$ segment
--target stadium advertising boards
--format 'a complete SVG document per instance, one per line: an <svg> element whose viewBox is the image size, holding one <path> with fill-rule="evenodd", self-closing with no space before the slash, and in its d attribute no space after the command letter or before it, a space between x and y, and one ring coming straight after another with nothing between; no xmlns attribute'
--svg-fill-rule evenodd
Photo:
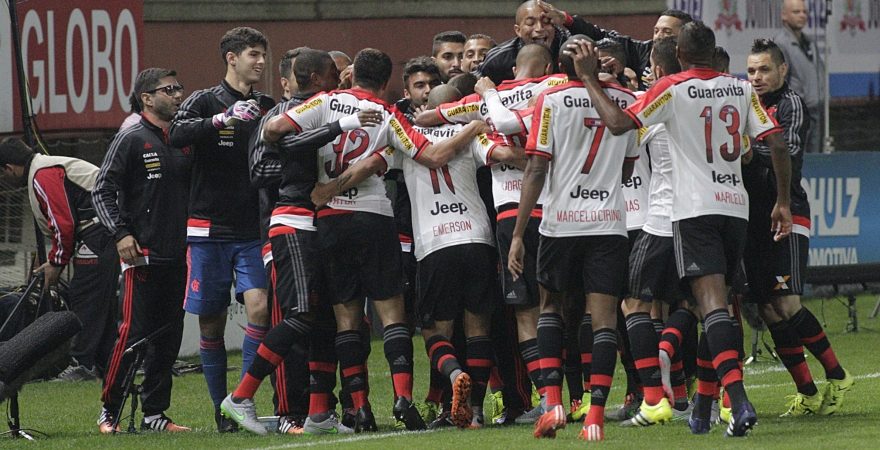
<svg viewBox="0 0 880 450"><path fill-rule="evenodd" d="M129 0L102 1L98 0L43 0L39 1L9 1L16 6L25 71L29 80L29 90L38 125L42 131L116 128L129 111L128 96L140 67L143 41L143 1ZM0 8L0 133L21 132L21 117L19 93L17 88L10 18L6 8Z"/></svg>
<svg viewBox="0 0 880 450"><path fill-rule="evenodd" d="M816 41L821 52L826 42L824 14L827 3L831 3L832 13L827 22L827 42L830 54L827 66L830 71L830 92L832 97L862 97L880 91L880 64L878 60L878 44L880 40L880 0L806 0L810 18L804 33ZM782 29L781 10L781 0L667 0L668 7L682 10L712 27L716 34L717 43L725 48L731 56L731 73L745 74L748 51L755 38L772 38Z"/></svg>

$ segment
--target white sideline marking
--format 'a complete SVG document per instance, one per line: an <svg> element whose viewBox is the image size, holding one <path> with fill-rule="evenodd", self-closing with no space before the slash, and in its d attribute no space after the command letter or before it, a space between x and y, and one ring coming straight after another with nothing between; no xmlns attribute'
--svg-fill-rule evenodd
<svg viewBox="0 0 880 450"><path fill-rule="evenodd" d="M760 384L752 385L746 384L746 389L760 389L782 387L792 386L791 382L786 383L768 384ZM869 379L880 378L880 372L876 372L874 373L854 376L854 379Z"/></svg>
<svg viewBox="0 0 880 450"><path fill-rule="evenodd" d="M745 376L755 376L770 373L782 372L786 372L787 370L784 366L780 364L769 367L761 368L754 368L750 366L745 366Z"/></svg>
<svg viewBox="0 0 880 450"><path fill-rule="evenodd" d="M332 439L317 441L292 443L288 444L268 447L257 447L252 450L269 450L312 447L328 445L335 445L363 441L374 440L429 433L440 432L444 430L426 430L424 431L401 431L352 436L347 438L337 439Z"/></svg>

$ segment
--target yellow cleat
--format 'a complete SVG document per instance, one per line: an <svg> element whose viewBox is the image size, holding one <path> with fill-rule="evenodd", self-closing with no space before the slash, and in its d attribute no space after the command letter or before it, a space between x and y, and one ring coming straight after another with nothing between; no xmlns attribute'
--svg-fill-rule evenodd
<svg viewBox="0 0 880 450"><path fill-rule="evenodd" d="M725 423L729 424L732 416L732 408L724 407L719 399L719 421Z"/></svg>
<svg viewBox="0 0 880 450"><path fill-rule="evenodd" d="M813 415L818 414L822 405L822 395L818 392L810 397L800 393L793 395L787 396L788 401L788 411L779 417L800 416Z"/></svg>
<svg viewBox="0 0 880 450"><path fill-rule="evenodd" d="M489 395L490 407L488 413L491 423L495 423L502 418L505 412L505 407L503 401L502 391L500 390L496 392ZM481 427L482 425L482 418L481 420Z"/></svg>
<svg viewBox="0 0 880 450"><path fill-rule="evenodd" d="M632 419L621 423L621 426L637 426L642 427L665 423L669 421L673 418L673 411L668 399L664 397L655 405L649 405L643 400L638 412Z"/></svg>
<svg viewBox="0 0 880 450"><path fill-rule="evenodd" d="M843 380L829 379L828 378L822 398L822 403L818 413L822 415L830 415L839 410L843 403L845 394L851 389L854 384L854 378L848 371L844 370L845 376Z"/></svg>
<svg viewBox="0 0 880 450"><path fill-rule="evenodd" d="M591 397L589 392L585 392L581 399L572 401L570 406L570 410L568 420L570 422L581 421L589 410Z"/></svg>

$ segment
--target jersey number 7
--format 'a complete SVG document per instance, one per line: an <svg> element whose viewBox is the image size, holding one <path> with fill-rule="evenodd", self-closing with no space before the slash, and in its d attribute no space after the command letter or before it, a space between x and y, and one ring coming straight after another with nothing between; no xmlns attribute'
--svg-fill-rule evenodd
<svg viewBox="0 0 880 450"><path fill-rule="evenodd" d="M589 174L592 168L602 140L606 128L603 121L598 118L584 118L584 126L594 131L593 138L588 153L587 158L581 172L583 174Z"/></svg>

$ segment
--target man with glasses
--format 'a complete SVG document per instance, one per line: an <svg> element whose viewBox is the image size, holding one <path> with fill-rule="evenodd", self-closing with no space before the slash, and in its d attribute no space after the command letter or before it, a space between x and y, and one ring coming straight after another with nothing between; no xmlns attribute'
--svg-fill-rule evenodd
<svg viewBox="0 0 880 450"><path fill-rule="evenodd" d="M188 148L175 148L168 142L167 130L183 99L183 89L177 81L175 71L150 67L137 76L131 101L142 111L142 121L117 134L110 145L92 191L92 198L99 221L114 237L124 276L119 335L109 362L102 394L103 407L98 423L100 433L121 431L115 420L123 400L124 379L136 355L125 350L150 335L152 349L145 358L142 402L143 418L141 430L178 432L191 430L176 424L163 413L171 406L172 368L179 350L183 328L183 311L180 307L184 292L186 276L185 253L185 230L191 160Z"/></svg>

